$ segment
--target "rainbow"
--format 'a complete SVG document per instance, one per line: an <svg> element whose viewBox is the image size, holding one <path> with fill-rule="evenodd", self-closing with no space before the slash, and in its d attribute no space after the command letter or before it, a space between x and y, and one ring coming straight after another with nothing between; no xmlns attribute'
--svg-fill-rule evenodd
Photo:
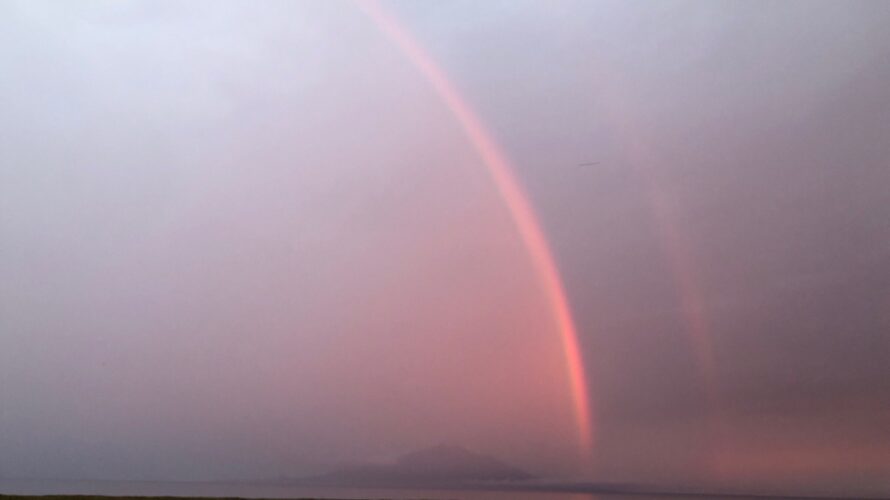
<svg viewBox="0 0 890 500"><path fill-rule="evenodd" d="M709 407L704 430L710 441L710 457L714 460L718 459L720 441L728 437L730 430L723 419L718 377L718 365L705 294L688 237L681 222L680 211L675 199L665 187L666 183L660 174L662 163L634 117L640 116L640 112L632 108L628 99L624 98L622 82L616 77L617 72L602 72L599 79L602 91L606 96L603 108L623 149L624 158L640 180L657 235L672 278L686 332L698 373L702 379L705 396ZM718 466L716 461L711 465Z"/></svg>
<svg viewBox="0 0 890 500"><path fill-rule="evenodd" d="M586 377L576 329L569 304L557 266L542 229L528 198L513 172L510 162L463 97L436 63L394 16L388 13L375 0L359 1L362 8L423 76L453 115L471 143L481 157L500 196L507 208L514 224L526 248L553 315L561 340L572 400L579 446L583 454L589 454L594 440L594 428Z"/></svg>

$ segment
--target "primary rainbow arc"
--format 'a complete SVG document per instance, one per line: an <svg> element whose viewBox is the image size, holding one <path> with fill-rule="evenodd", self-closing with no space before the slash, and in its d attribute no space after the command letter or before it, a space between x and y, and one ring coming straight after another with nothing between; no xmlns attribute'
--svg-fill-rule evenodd
<svg viewBox="0 0 890 500"><path fill-rule="evenodd" d="M375 1L359 2L364 10L425 78L452 114L481 158L500 195L525 246L552 312L561 341L573 405L578 440L581 451L585 454L589 453L594 439L594 428L586 377L575 324L559 271L540 224L528 198L513 172L510 162L466 101L435 62L393 16L389 14Z"/></svg>

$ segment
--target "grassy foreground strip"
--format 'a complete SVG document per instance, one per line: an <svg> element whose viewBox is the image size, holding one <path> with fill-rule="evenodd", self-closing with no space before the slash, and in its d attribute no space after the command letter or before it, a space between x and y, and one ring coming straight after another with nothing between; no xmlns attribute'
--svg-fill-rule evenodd
<svg viewBox="0 0 890 500"><path fill-rule="evenodd" d="M311 497L298 497L287 499L264 499L236 497L198 497L176 496L125 496L103 495L14 495L0 494L0 500L321 500ZM372 499L336 499L339 500L387 500L380 498ZM320 499L323 500L333 500L331 499Z"/></svg>

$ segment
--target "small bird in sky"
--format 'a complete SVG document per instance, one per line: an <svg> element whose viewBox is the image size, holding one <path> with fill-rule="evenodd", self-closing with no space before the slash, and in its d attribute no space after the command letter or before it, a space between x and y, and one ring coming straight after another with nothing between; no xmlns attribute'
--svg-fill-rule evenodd
<svg viewBox="0 0 890 500"><path fill-rule="evenodd" d="M593 161L595 162L590 162L580 163L576 166L592 166L597 165L601 163L600 161Z"/></svg>

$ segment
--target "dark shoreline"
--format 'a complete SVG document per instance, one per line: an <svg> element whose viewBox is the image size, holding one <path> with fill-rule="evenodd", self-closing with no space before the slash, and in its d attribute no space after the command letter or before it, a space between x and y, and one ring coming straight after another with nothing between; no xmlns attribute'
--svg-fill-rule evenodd
<svg viewBox="0 0 890 500"><path fill-rule="evenodd" d="M616 495L632 497L641 496L674 498L679 497L721 498L734 499L746 498L751 499L804 500L850 500L854 498L863 498L877 500L888 497L855 497L821 496L773 495L765 494L731 493L681 492L627 491L608 491L566 487L558 488L541 488L525 488L503 489L495 491L537 492ZM264 498L229 496L207 497L201 496L167 495L156 496L152 495L102 495L80 494L56 494L38 495L6 494L0 493L0 500L182 500L314 500L318 497ZM384 497L371 497L362 498L346 497L331 500L383 500ZM468 488L452 487L454 488L435 488L441 490L464 491L472 491ZM486 489L473 488L472 490L478 491ZM402 489L397 487L389 489ZM489 488L490 492L495 488Z"/></svg>

